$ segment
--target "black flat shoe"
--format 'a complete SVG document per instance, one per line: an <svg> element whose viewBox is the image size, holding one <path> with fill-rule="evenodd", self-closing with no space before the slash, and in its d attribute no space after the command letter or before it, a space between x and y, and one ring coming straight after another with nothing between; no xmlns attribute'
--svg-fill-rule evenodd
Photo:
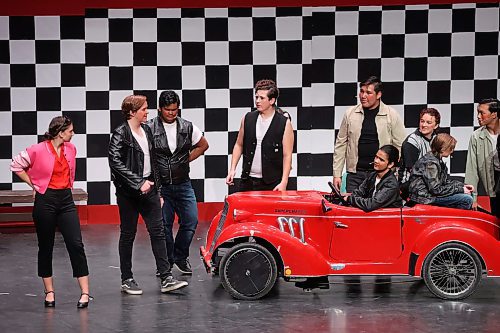
<svg viewBox="0 0 500 333"><path fill-rule="evenodd" d="M47 308L51 308L55 307L55 300L53 301L49 301L45 300L44 302L44 306ZM44 291L45 295L50 294L48 293L53 293L55 296L54 291Z"/></svg>
<svg viewBox="0 0 500 333"><path fill-rule="evenodd" d="M89 301L85 302L82 302L78 301L77 304L77 308L80 309L87 308L89 304L90 303L88 302L94 298L87 293L82 293L81 296L86 295L88 296Z"/></svg>

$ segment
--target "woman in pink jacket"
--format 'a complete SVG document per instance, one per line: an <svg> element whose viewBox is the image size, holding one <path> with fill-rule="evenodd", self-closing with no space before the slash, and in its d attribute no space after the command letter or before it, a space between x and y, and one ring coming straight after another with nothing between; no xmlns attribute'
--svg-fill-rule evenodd
<svg viewBox="0 0 500 333"><path fill-rule="evenodd" d="M35 197L33 212L38 241L38 275L42 278L45 290L45 307L55 307L55 299L52 266L52 257L56 226L63 236L69 255L73 271L73 276L77 279L81 289L81 294L77 304L77 308L87 308L90 299L89 292L88 267L82 239L78 214L73 200L71 190L75 177L76 155L76 148L70 141L74 134L73 125L70 119L64 116L59 116L52 119L44 141L31 146L14 157L11 164L11 170L17 174L21 179L33 188Z"/></svg>

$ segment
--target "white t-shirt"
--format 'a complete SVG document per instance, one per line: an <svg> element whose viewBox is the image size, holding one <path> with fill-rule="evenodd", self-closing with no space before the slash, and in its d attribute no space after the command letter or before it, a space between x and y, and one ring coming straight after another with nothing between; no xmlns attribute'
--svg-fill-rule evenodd
<svg viewBox="0 0 500 333"><path fill-rule="evenodd" d="M141 136L140 136L133 131L132 130L132 134L135 139L138 143L142 150L144 154L144 158L143 177L145 178L149 177L151 173L151 164L149 147L147 137L145 132L141 126L140 130L141 132Z"/></svg>
<svg viewBox="0 0 500 333"><path fill-rule="evenodd" d="M261 153L262 141L269 128L271 122L274 116L274 111L271 116L266 119L264 119L260 113L258 117L256 123L256 147L252 164L249 176L257 178L262 178L262 158Z"/></svg>
<svg viewBox="0 0 500 333"><path fill-rule="evenodd" d="M489 134L492 145L492 152L495 153L496 151L496 147L498 138L498 134L491 134L488 130L488 134Z"/></svg>
<svg viewBox="0 0 500 333"><path fill-rule="evenodd" d="M492 148L491 155L493 160L494 168L496 171L500 170L500 162L496 147L498 138L498 134L492 134L488 132L492 144Z"/></svg>
<svg viewBox="0 0 500 333"><path fill-rule="evenodd" d="M374 198L377 191L377 185L380 183L381 179L377 177L375 179L374 190L372 196L372 198Z"/></svg>
<svg viewBox="0 0 500 333"><path fill-rule="evenodd" d="M167 136L168 145L171 152L173 153L177 147L177 122L169 123L162 122ZM196 145L201 139L203 135L201 131L197 126L193 124L193 129L191 137L192 146Z"/></svg>

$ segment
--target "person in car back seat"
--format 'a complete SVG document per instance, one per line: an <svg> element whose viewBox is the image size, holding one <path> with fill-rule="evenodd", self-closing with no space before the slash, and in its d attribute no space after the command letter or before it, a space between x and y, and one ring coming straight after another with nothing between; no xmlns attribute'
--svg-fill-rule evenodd
<svg viewBox="0 0 500 333"><path fill-rule="evenodd" d="M439 206L464 209L471 209L473 201L471 194L474 190L474 186L470 185L465 185L461 182L449 178L447 167L441 158L450 156L453 153L457 140L447 133L440 133L435 137L431 143L431 151L418 160L411 171L409 190L409 198L413 203L429 204Z"/></svg>
<svg viewBox="0 0 500 333"><path fill-rule="evenodd" d="M406 200L408 196L409 177L410 177L412 168L417 161L419 159L431 150L430 147L430 143L437 134L436 132L439 126L441 117L439 111L433 108L424 108L420 113L419 128L417 129L406 138L402 145L401 152L400 165L398 173L398 180L400 184L402 198Z"/></svg>
<svg viewBox="0 0 500 333"><path fill-rule="evenodd" d="M353 206L361 209L366 212L370 212L379 208L394 207L401 207L402 201L400 194L399 185L397 180L391 169L398 163L399 157L399 151L394 145L385 145L380 147L375 156L373 164L374 171L364 180L358 188L353 191L351 195L345 199Z"/></svg>

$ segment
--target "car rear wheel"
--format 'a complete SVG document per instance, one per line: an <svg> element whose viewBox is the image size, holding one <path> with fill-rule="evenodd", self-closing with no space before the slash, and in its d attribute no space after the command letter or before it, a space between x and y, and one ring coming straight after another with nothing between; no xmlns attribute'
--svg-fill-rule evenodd
<svg viewBox="0 0 500 333"><path fill-rule="evenodd" d="M477 254L470 247L457 243L451 243L447 244L443 244L434 249L427 257L424 263L423 270L423 276L428 289L435 295L443 299L454 300L462 299L471 295L477 288L480 282L482 269L481 262Z"/></svg>
<svg viewBox="0 0 500 333"><path fill-rule="evenodd" d="M219 271L223 287L235 298L245 300L253 300L258 299L266 295L273 287L277 280L277 266L276 261L272 254L264 247L255 243L243 243L235 246L228 251L221 261Z"/></svg>

